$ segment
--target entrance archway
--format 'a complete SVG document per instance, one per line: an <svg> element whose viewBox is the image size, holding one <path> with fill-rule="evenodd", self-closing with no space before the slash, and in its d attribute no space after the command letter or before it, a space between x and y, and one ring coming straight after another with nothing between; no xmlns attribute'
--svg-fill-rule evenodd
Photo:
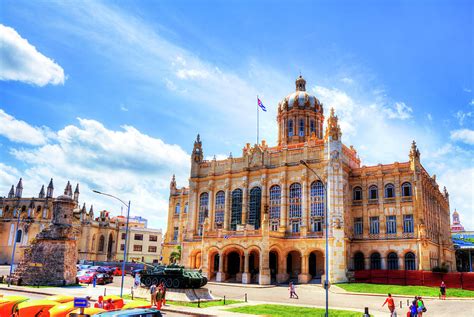
<svg viewBox="0 0 474 317"><path fill-rule="evenodd" d="M238 272L239 273L240 271L240 262L241 262L239 253L235 251L231 251L227 256L227 273L230 279L231 278L235 278Z"/></svg>
<svg viewBox="0 0 474 317"><path fill-rule="evenodd" d="M107 250L107 261L110 261L112 258L113 242L114 244L112 233L110 233L109 236Z"/></svg>
<svg viewBox="0 0 474 317"><path fill-rule="evenodd" d="M276 279L276 275L278 274L278 253L275 251L270 251L269 256L269 264L271 277L272 281Z"/></svg>
<svg viewBox="0 0 474 317"><path fill-rule="evenodd" d="M324 273L324 256L322 252L318 251L314 251L310 253L309 258L308 269L309 267L309 273L312 277L313 279L316 278L321 278L321 277Z"/></svg>
<svg viewBox="0 0 474 317"><path fill-rule="evenodd" d="M255 250L251 250L249 254L249 267L248 265L250 276L251 274L251 282L258 282L258 278L260 262L260 256L259 251Z"/></svg>
<svg viewBox="0 0 474 317"><path fill-rule="evenodd" d="M292 251L288 253L287 258L287 274L288 272L290 278L293 279L298 278L298 276L301 272L301 253L298 251Z"/></svg>

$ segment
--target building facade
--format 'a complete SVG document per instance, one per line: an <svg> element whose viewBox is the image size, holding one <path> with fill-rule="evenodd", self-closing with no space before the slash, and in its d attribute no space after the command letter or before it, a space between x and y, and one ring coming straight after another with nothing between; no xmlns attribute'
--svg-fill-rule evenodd
<svg viewBox="0 0 474 317"><path fill-rule="evenodd" d="M191 157L191 173L188 186L179 189L173 176L170 186L168 224L163 246L163 260L168 263L172 252L181 247L181 263L192 268L201 268L210 280L266 284L296 279L301 283L322 278L328 273L330 282L346 281L350 270L381 269L430 270L437 266L445 265L454 270L454 251L449 230L449 196L446 189L440 191L435 176L430 176L420 163L420 153L414 141L411 147L408 161L376 166L361 166L356 150L343 144L337 117L332 108L324 130L324 108L316 97L306 92L306 81L300 76L296 81L296 90L278 103L278 145L271 147L264 142L245 146L241 157L229 157L224 160L204 160L202 142L198 134ZM328 211L329 233L329 271L325 272L325 253L324 218L326 206Z"/></svg>
<svg viewBox="0 0 474 317"><path fill-rule="evenodd" d="M12 185L11 189L7 197L0 197L0 264L10 264L15 240L16 244L14 262L19 263L23 258L24 252L39 233L50 225L54 216L53 203L56 199L54 195L54 186L52 178L46 190L42 187L37 197L22 197L23 182L21 178L16 187ZM74 203L72 225L75 229L76 237L75 237L79 260L88 261L123 261L123 252L122 243L117 243L122 237L125 232L125 217L111 217L108 211L101 211L95 216L92 204L87 212L86 203L79 205L79 185L77 185L73 194L69 181L64 193L72 198ZM132 237L134 230L142 230L148 239L156 239L157 242L150 241L144 248L143 255L138 256L138 252L130 252L129 255L135 259L144 260L151 263L156 261L161 255L161 230L147 229L147 220L140 217L130 218L130 230ZM155 246L158 251L152 252L154 248L149 246ZM153 234L157 238L152 238Z"/></svg>

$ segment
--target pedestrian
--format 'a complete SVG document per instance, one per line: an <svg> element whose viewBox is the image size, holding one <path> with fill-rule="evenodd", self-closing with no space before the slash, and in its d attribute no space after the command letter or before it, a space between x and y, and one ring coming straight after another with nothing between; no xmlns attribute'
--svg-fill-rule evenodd
<svg viewBox="0 0 474 317"><path fill-rule="evenodd" d="M441 299L444 300L446 299L446 286L443 280L440 287L440 291Z"/></svg>
<svg viewBox="0 0 474 317"><path fill-rule="evenodd" d="M95 273L93 276L93 286L95 289L97 281L97 276Z"/></svg>
<svg viewBox="0 0 474 317"><path fill-rule="evenodd" d="M296 297L296 299L299 299L298 295L296 293L295 289L295 285L291 280L289 286L290 294L290 298L292 298Z"/></svg>
<svg viewBox="0 0 474 317"><path fill-rule="evenodd" d="M96 303L95 303L94 307L97 308L104 308L103 296L99 296L98 298L98 302Z"/></svg>
<svg viewBox="0 0 474 317"><path fill-rule="evenodd" d="M163 282L162 284L162 304L165 305L166 305L166 293L167 289L165 284Z"/></svg>
<svg viewBox="0 0 474 317"><path fill-rule="evenodd" d="M392 317L395 310L395 304L393 299L390 292L389 294L388 292L388 296L382 306L383 307L386 303L391 313L391 315Z"/></svg>
<svg viewBox="0 0 474 317"><path fill-rule="evenodd" d="M409 310L410 315L407 314L407 317L417 317L417 309L416 304L412 304L411 306L410 304L410 312Z"/></svg>
<svg viewBox="0 0 474 317"><path fill-rule="evenodd" d="M156 292L157 286L154 284L153 283L150 287L150 302L151 306L155 306L156 304Z"/></svg>
<svg viewBox="0 0 474 317"><path fill-rule="evenodd" d="M113 303L111 298L110 297L104 305L104 309L107 310L115 310L116 308L114 304Z"/></svg>
<svg viewBox="0 0 474 317"><path fill-rule="evenodd" d="M161 282L157 288L155 300L157 309L160 310L162 306L162 295L163 287L162 289L162 284Z"/></svg>
<svg viewBox="0 0 474 317"><path fill-rule="evenodd" d="M425 306L421 296L419 296L417 300L417 313L418 311L417 317L422 317L422 314L427 311L426 307Z"/></svg>

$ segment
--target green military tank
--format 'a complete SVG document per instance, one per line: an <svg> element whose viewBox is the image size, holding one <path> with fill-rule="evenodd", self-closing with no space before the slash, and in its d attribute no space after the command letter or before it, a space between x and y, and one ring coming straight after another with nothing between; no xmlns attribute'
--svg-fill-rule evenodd
<svg viewBox="0 0 474 317"><path fill-rule="evenodd" d="M154 284L158 285L162 283L168 288L199 288L207 284L207 278L202 275L201 270L186 269L182 266L173 264L167 266L163 265L153 266L140 272L140 282L147 287L149 287Z"/></svg>

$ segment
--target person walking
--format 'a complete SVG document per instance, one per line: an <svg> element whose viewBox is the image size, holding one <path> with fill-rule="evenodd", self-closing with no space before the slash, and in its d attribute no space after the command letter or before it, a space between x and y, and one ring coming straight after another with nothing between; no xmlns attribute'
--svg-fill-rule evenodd
<svg viewBox="0 0 474 317"><path fill-rule="evenodd" d="M294 283L291 280L289 286L290 294L290 298L294 298L299 299L298 295L296 293L295 288L296 288Z"/></svg>
<svg viewBox="0 0 474 317"><path fill-rule="evenodd" d="M152 284L150 287L150 303L152 307L156 305L156 290L157 288L155 284Z"/></svg>
<svg viewBox="0 0 474 317"><path fill-rule="evenodd" d="M443 280L440 286L440 294L441 300L445 300L446 298L446 286Z"/></svg>
<svg viewBox="0 0 474 317"><path fill-rule="evenodd" d="M94 274L93 279L93 287L95 288L96 287L97 279L97 274Z"/></svg>
<svg viewBox="0 0 474 317"><path fill-rule="evenodd" d="M419 296L417 300L417 313L418 311L417 317L422 317L422 314L427 311L421 296Z"/></svg>
<svg viewBox="0 0 474 317"><path fill-rule="evenodd" d="M385 306L386 303L391 313L391 316L393 316L395 309L395 304L393 299L390 292L389 294L388 292L388 296L382 306L382 307Z"/></svg>

